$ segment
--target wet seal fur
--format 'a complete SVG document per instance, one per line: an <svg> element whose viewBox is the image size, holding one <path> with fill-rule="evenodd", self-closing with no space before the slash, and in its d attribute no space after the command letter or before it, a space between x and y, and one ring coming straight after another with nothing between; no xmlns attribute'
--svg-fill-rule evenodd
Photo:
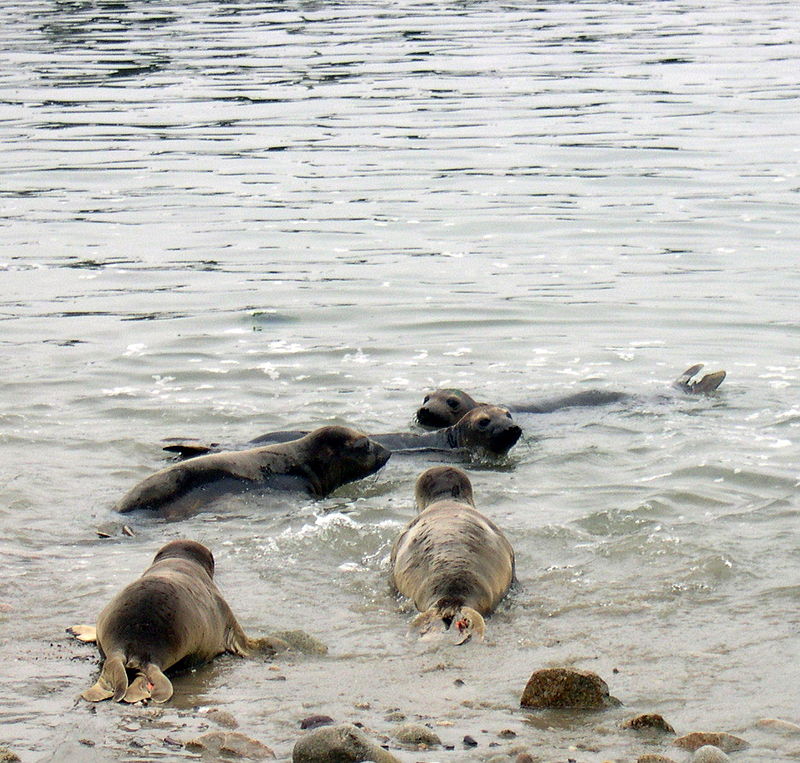
<svg viewBox="0 0 800 763"><path fill-rule="evenodd" d="M343 484L363 478L378 471L388 460L391 454L388 450L355 430L339 426L329 426L320 428L297 440L238 451L212 453L171 465L155 473L138 484L123 497L115 508L122 513L140 510L156 511L167 517L182 516L199 509L210 500L222 494L256 488L269 488L302 490L316 497L324 497Z"/></svg>
<svg viewBox="0 0 800 763"><path fill-rule="evenodd" d="M437 428L450 426L457 422L468 412L486 403L479 402L463 390L452 388L436 389L424 397L422 406L416 411L416 420L423 426ZM576 393L531 403L505 406L513 413L548 413L569 407L592 407L611 404L632 398L629 393L601 390L586 390ZM707 374L697 381L692 378L703 368L703 364L695 364L687 369L673 382L673 387L687 394L708 394L717 389L725 378L727 372L723 370Z"/></svg>
<svg viewBox="0 0 800 763"><path fill-rule="evenodd" d="M394 453L407 453L417 451L446 451L462 449L474 451L482 450L497 455L505 455L521 436L522 430L513 420L507 408L485 404L477 404L455 423L439 431L420 433L390 433L369 435L370 439ZM219 444L205 444L195 441L178 441L164 447L165 451L177 453L185 458L212 452L219 448ZM271 432L254 439L249 444L283 441L287 438L302 436L304 432Z"/></svg>
<svg viewBox="0 0 800 763"><path fill-rule="evenodd" d="M485 631L484 617L492 613L515 580L515 557L511 544L499 528L475 508L470 480L462 470L451 466L439 466L427 470L418 477L415 492L418 516L409 523L393 544L390 558L391 570L390 583L397 592L413 600L420 613L411 625L425 633L440 619L448 630L454 621L460 635L459 644L466 643L474 635L481 641Z"/></svg>
<svg viewBox="0 0 800 763"><path fill-rule="evenodd" d="M174 688L163 671L199 665L226 651L244 657L257 650L274 653L280 645L279 639L251 639L247 637L213 581L214 561L211 551L202 544L189 540L176 540L165 545L157 553L152 564L141 577L124 588L100 613L95 627L82 625L67 629L82 641L96 641L104 660L100 676L95 684L80 694L86 701L95 702L110 698L131 703L146 699L161 703L170 699ZM128 670L136 672L133 681L128 680Z"/></svg>

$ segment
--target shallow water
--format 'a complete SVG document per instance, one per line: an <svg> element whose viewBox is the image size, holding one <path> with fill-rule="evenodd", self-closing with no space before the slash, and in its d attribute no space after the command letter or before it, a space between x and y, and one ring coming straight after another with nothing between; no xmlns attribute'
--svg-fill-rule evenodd
<svg viewBox="0 0 800 763"><path fill-rule="evenodd" d="M195 737L206 722L198 708L222 706L286 761L305 715L324 713L390 736L399 713L431 723L451 750L396 752L403 761L478 761L522 747L546 760L628 760L659 747L617 725L638 712L661 712L679 732L722 729L748 738L750 760L798 760L800 740L755 725L764 716L800 722L797 518L800 450L798 276L798 9L795 3L517 2L399 3L21 2L3 10L0 114L0 314L5 373L0 381L0 518L2 529L0 739L28 761L180 759L192 756L162 741ZM413 612L386 587L391 542L411 516L414 480L437 456L395 456L379 474L316 503L298 496L241 497L179 523L132 517L134 536L99 539L94 529L117 523L112 504L139 479L165 464L160 438L185 435L239 441L270 430L346 422L371 432L407 429L425 389L459 385L484 400L523 401L593 387L633 392L631 404L518 417L526 436L502 463L468 463L478 505L504 529L516 548L519 586L488 623L487 644L458 648L404 637ZM97 674L94 649L66 639L64 626L91 621L111 595L144 570L161 544L174 537L194 537L215 551L219 585L248 632L302 627L330 645L328 657L279 658L271 665L226 658L175 680L176 698L159 711L74 702ZM597 671L625 706L600 714L530 715L519 710L519 696L532 669L566 664ZM710 399L670 395L669 381L698 360L729 372L723 387ZM465 733L480 743L464 751Z"/></svg>

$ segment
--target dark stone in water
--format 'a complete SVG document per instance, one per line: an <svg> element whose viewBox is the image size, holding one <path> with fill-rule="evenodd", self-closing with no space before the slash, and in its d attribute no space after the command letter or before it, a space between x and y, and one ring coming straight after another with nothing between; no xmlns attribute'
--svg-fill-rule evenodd
<svg viewBox="0 0 800 763"><path fill-rule="evenodd" d="M532 674L525 687L521 700L520 706L535 709L600 709L620 705L620 701L610 695L607 684L596 673L569 668L549 668L536 671Z"/></svg>
<svg viewBox="0 0 800 763"><path fill-rule="evenodd" d="M364 734L351 724L343 724L336 726L328 726L313 730L297 741L293 749L292 756L293 763L360 763L364 761L372 761L376 763L400 763L398 758L370 741Z"/></svg>
<svg viewBox="0 0 800 763"><path fill-rule="evenodd" d="M724 732L692 732L676 739L674 745L693 752L703 746L710 745L717 747L724 752L733 752L745 749L749 747L749 743L743 739Z"/></svg>
<svg viewBox="0 0 800 763"><path fill-rule="evenodd" d="M469 748L478 746L478 742L470 735L465 735L463 739L463 744Z"/></svg>
<svg viewBox="0 0 800 763"><path fill-rule="evenodd" d="M659 714L650 713L652 714L641 714L622 723L622 728L639 730L650 729L661 731L674 734L674 728Z"/></svg>
<svg viewBox="0 0 800 763"><path fill-rule="evenodd" d="M322 715L313 715L303 719L300 723L300 728L304 730L308 730L320 727L334 724L334 720L330 716Z"/></svg>

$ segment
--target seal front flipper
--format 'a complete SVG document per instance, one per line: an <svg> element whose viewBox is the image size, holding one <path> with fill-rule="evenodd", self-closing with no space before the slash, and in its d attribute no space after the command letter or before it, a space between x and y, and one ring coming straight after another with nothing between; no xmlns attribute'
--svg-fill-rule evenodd
<svg viewBox="0 0 800 763"><path fill-rule="evenodd" d="M107 657L103 665L100 676L95 684L80 695L89 702L97 702L113 697L114 701L121 701L128 690L128 680L122 653L118 652Z"/></svg>
<svg viewBox="0 0 800 763"><path fill-rule="evenodd" d="M76 625L68 628L65 630L79 640L88 643L97 642L96 630L96 626L82 625Z"/></svg>

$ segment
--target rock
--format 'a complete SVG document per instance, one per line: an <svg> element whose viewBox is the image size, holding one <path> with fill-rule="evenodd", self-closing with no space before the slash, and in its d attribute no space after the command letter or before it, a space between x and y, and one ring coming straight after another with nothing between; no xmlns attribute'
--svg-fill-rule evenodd
<svg viewBox="0 0 800 763"><path fill-rule="evenodd" d="M323 726L332 725L334 724L334 720L330 716L322 715L313 715L303 719L300 723L300 728L304 730L309 730Z"/></svg>
<svg viewBox="0 0 800 763"><path fill-rule="evenodd" d="M692 763L723 763L730 760L729 756L723 752L720 748L712 745L706 745L697 749L691 759Z"/></svg>
<svg viewBox="0 0 800 763"><path fill-rule="evenodd" d="M676 739L674 745L693 752L704 746L712 745L727 753L747 749L750 745L745 740L724 732L692 732Z"/></svg>
<svg viewBox="0 0 800 763"><path fill-rule="evenodd" d="M5 747L0 747L0 763L20 763L21 759L17 754Z"/></svg>
<svg viewBox="0 0 800 763"><path fill-rule="evenodd" d="M363 761L371 761L375 763L400 763L399 759L372 742L359 730L351 724L343 724L335 726L327 726L312 731L299 739L293 748L292 757L293 763L359 763Z"/></svg>
<svg viewBox="0 0 800 763"><path fill-rule="evenodd" d="M637 763L676 763L673 759L657 754L645 754L637 757Z"/></svg>
<svg viewBox="0 0 800 763"><path fill-rule="evenodd" d="M233 715L226 711L216 708L210 708L205 714L207 718L219 725L233 730L239 726L238 722Z"/></svg>
<svg viewBox="0 0 800 763"><path fill-rule="evenodd" d="M526 753L521 753L516 756L515 763L534 763L534 759L530 754Z"/></svg>
<svg viewBox="0 0 800 763"><path fill-rule="evenodd" d="M270 748L258 741L237 732L229 732L213 731L205 734L186 743L186 748L192 751L199 752L207 751L218 757L224 755L253 760L261 760L276 757Z"/></svg>
<svg viewBox="0 0 800 763"><path fill-rule="evenodd" d="M536 671L532 674L525 687L520 704L524 707L539 709L551 708L556 709L598 709L622 704L615 698L610 696L608 686L596 673L569 668L549 668Z"/></svg>
<svg viewBox="0 0 800 763"><path fill-rule="evenodd" d="M396 740L402 744L417 747L435 747L441 745L441 741L437 734L427 727L421 724L408 723L401 726L396 729L393 735Z"/></svg>
<svg viewBox="0 0 800 763"><path fill-rule="evenodd" d="M499 738L508 739L515 738L517 735L517 733L511 729L502 729L498 734Z"/></svg>
<svg viewBox="0 0 800 763"><path fill-rule="evenodd" d="M289 644L290 648L305 654L320 655L324 655L328 653L328 647L324 643L307 633L301 630L289 630L272 633L271 636Z"/></svg>
<svg viewBox="0 0 800 763"><path fill-rule="evenodd" d="M648 729L652 729L674 734L674 728L659 714L641 714L622 723L622 728L639 730Z"/></svg>
<svg viewBox="0 0 800 763"><path fill-rule="evenodd" d="M463 743L466 748L478 747L478 743L473 737L469 735L465 735L463 739Z"/></svg>
<svg viewBox="0 0 800 763"><path fill-rule="evenodd" d="M800 734L800 725L792 722L780 719L765 718L757 721L756 723L757 727L780 731L785 733L794 734Z"/></svg>

